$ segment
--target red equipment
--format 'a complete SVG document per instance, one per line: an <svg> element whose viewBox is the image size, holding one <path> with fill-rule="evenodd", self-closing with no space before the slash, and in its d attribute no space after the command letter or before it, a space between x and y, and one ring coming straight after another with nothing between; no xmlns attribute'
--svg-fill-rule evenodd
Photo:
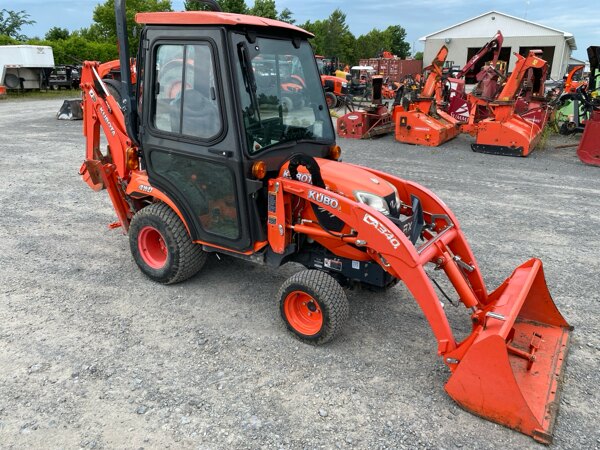
<svg viewBox="0 0 600 450"><path fill-rule="evenodd" d="M538 51L530 51L528 56L524 57L515 53L517 60L514 69L497 98L488 104L494 116L480 121L476 127L476 143L472 145L472 151L509 156L526 156L534 149L538 142L549 115L547 100L544 96L544 80L546 79L547 65L546 61L537 56ZM523 109L520 116L517 108L522 101ZM529 120L522 116L526 111L529 116Z"/></svg>
<svg viewBox="0 0 600 450"><path fill-rule="evenodd" d="M578 65L573 68L568 74L564 84L563 93L575 93L579 87L587 85L587 80L574 80L575 75L580 71L581 71L586 67L583 65Z"/></svg>
<svg viewBox="0 0 600 450"><path fill-rule="evenodd" d="M380 76L373 76L372 81L372 87L373 91L372 98L372 104L368 106L350 112L337 119L337 130L338 136L346 138L361 139L371 138L377 135L388 134L394 130L394 124L391 114L382 102L382 96L383 78Z"/></svg>
<svg viewBox="0 0 600 450"><path fill-rule="evenodd" d="M499 88L498 79L499 75L496 67L502 46L503 40L503 35L499 29L495 36L487 43L467 62L463 68L452 77L446 78L446 88L448 92L446 96L447 108L447 112L456 119L462 122L469 122L472 106L477 99L476 96L467 96L465 89L465 82L464 77L475 65L479 60L492 51L494 53L489 65L484 66L477 76L479 91L479 97L488 101L495 98Z"/></svg>
<svg viewBox="0 0 600 450"><path fill-rule="evenodd" d="M436 107L435 94L442 78L442 69L448 53L447 46L442 46L431 65L427 69L429 73L422 91L416 101L411 103L408 111L398 105L394 111L395 121L395 138L400 142L430 146L437 146L455 137L459 132L459 122L448 114Z"/></svg>
<svg viewBox="0 0 600 450"><path fill-rule="evenodd" d="M205 265L207 252L217 252L276 267L293 260L308 268L285 281L279 292L280 313L288 328L304 342L324 343L339 333L348 315L348 302L342 286L370 285L385 289L402 279L423 311L437 341L437 351L452 373L445 389L458 404L482 417L526 433L541 442L551 442L560 384L571 327L564 321L549 295L540 261L534 258L519 267L501 286L489 294L476 261L453 213L440 199L424 187L383 172L337 161L340 155L325 101L307 32L292 25L268 19L220 12L215 0L207 1L213 12L142 13L135 16L142 27L140 53L135 63L139 83L131 75L124 0L115 0L120 53L120 84L101 78L111 64L84 63L82 81L86 158L79 173L93 190L107 189L121 227L128 233L132 255L140 270L154 281L170 285L192 277ZM446 274L472 322L472 333L461 341L455 338L426 266ZM279 90L283 64L255 76L263 52L276 61L292 60L304 75L304 106L297 111L284 111ZM180 72L160 72L170 58L185 61ZM109 142L105 154L100 149L100 128ZM182 88L172 99L169 95L176 84ZM201 87L209 96L201 98Z"/></svg>
<svg viewBox="0 0 600 450"><path fill-rule="evenodd" d="M600 110L594 110L590 119L586 123L581 140L580 141L577 150L577 154L580 160L586 164L600 166Z"/></svg>

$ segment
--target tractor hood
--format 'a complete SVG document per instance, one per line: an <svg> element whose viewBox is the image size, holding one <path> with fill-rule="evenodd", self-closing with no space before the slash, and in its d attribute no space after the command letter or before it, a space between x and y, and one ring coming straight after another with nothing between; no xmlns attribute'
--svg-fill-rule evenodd
<svg viewBox="0 0 600 450"><path fill-rule="evenodd" d="M384 198L394 193L394 188L385 180L362 168L340 162L319 158L315 158L320 168L321 175L328 189L345 196L356 200L355 195L357 191L370 193L378 196ZM311 175L305 167L299 165L297 177L298 181L311 182ZM289 176L288 166L287 162L281 169L280 175L285 176Z"/></svg>

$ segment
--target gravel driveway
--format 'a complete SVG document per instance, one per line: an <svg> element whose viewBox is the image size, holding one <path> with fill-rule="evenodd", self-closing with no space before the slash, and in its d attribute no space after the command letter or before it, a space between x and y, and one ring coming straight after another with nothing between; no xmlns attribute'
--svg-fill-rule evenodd
<svg viewBox="0 0 600 450"><path fill-rule="evenodd" d="M421 448L510 449L543 448L528 437L460 410L442 389L450 373L436 354L436 342L419 308L401 284L385 293L350 291L351 317L340 338L318 349L301 343L285 331L274 299L281 284L301 267L291 264L275 270L226 257L211 256L204 270L189 282L167 287L148 281L133 263L126 236L106 226L116 219L106 193L93 193L76 175L85 154L80 122L57 121L53 118L63 100L0 101L0 448L195 448L206 449ZM556 149L552 146L577 142L572 138L556 137L526 159L476 154L470 151L471 138L464 135L437 149L401 145L388 136L372 141L340 140L345 161L371 166L424 184L443 198L459 218L490 288L494 288L518 265L533 255L543 259L549 288L561 312L575 326L553 448L600 449L598 414L600 403L600 168L580 164L574 148ZM449 317L458 330L465 330L466 311L447 306Z"/></svg>

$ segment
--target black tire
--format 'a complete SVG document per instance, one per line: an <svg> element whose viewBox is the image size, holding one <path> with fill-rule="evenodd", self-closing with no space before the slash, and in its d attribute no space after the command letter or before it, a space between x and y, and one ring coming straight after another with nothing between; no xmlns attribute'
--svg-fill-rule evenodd
<svg viewBox="0 0 600 450"><path fill-rule="evenodd" d="M105 78L103 81L107 89L110 94L115 100L119 105L122 110L122 96L120 91L121 83L113 79ZM97 86L97 90L104 99L106 97L103 90L100 86Z"/></svg>
<svg viewBox="0 0 600 450"><path fill-rule="evenodd" d="M325 98L328 109L333 109L337 106L338 102L337 96L331 92L326 92L325 94Z"/></svg>
<svg viewBox="0 0 600 450"><path fill-rule="evenodd" d="M312 344L322 344L331 340L341 331L349 315L349 304L344 290L336 280L325 272L314 270L303 270L290 277L282 286L279 291L280 313L287 327L296 337L304 342ZM297 325L298 321L293 319L294 313L290 314L290 308L296 303L306 304L298 295L305 295L308 299L308 305L306 309L321 316L320 328L314 326L314 323L309 324L309 328L313 327L312 331L304 331ZM312 304L313 309L309 308Z"/></svg>
<svg viewBox="0 0 600 450"><path fill-rule="evenodd" d="M151 279L163 284L174 284L185 280L197 274L206 262L207 255L199 245L193 243L184 225L176 213L165 203L154 203L142 209L134 215L130 225L129 232L130 249L136 263L142 272ZM154 264L148 258L148 249L141 246L148 238L146 233L159 233L162 240L164 261ZM142 244L139 236L142 235Z"/></svg>

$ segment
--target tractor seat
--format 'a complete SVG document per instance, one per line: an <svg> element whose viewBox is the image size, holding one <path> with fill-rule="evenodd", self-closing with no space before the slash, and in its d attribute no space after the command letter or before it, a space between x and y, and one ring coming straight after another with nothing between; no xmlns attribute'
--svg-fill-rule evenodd
<svg viewBox="0 0 600 450"><path fill-rule="evenodd" d="M217 105L207 97L195 89L186 89L183 93L183 121L181 121L181 95L178 95L171 103L171 130L185 135L203 138L210 138L216 135L220 129L219 111Z"/></svg>

